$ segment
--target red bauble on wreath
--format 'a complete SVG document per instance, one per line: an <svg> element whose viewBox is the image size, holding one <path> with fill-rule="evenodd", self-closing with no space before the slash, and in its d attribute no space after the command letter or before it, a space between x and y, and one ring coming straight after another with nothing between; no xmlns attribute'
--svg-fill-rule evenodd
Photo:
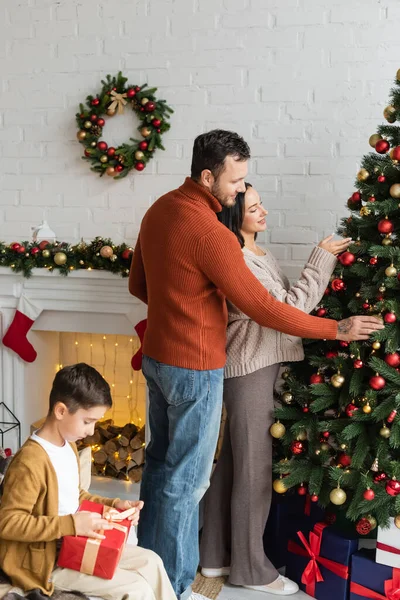
<svg viewBox="0 0 400 600"><path fill-rule="evenodd" d="M116 179L120 179L124 177L133 169L140 171L144 170L148 161L154 156L154 151L158 149L164 150L160 136L170 129L168 121L173 110L166 104L165 100L157 100L154 95L158 88L147 88L147 83L141 87L127 84L127 80L120 71L117 76L112 77L107 75L106 80L102 81L102 90L94 97L89 95L86 100L86 107L80 103L79 112L75 115L79 130L76 137L84 147L84 159L90 162L92 171L96 172L101 176L106 174ZM98 139L103 136L103 128L106 123L104 117L123 113L125 107L133 110L139 119L139 124L137 128L143 140L131 138L116 148L109 148L107 143ZM138 161L134 154L140 150L144 155Z"/></svg>

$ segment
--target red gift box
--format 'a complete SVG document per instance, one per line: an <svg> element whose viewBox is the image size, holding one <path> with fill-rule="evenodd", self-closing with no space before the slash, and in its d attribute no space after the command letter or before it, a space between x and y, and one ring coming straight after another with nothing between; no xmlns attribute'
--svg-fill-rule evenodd
<svg viewBox="0 0 400 600"><path fill-rule="evenodd" d="M113 524L113 529L99 532L105 534L105 539L98 539L81 536L64 536L58 560L58 566L106 579L112 579L119 563L129 531L131 523L127 518L121 520L120 515L127 517L133 511L129 510L122 513L108 506L84 500L79 508L79 511L87 511L99 513Z"/></svg>

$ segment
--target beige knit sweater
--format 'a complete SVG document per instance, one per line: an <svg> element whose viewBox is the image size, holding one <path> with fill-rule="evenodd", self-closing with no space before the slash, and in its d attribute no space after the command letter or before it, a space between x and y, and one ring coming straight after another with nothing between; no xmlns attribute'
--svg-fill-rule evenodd
<svg viewBox="0 0 400 600"><path fill-rule="evenodd" d="M281 362L302 360L304 356L301 338L283 334L272 329L260 326L228 301L227 358L224 376L228 378L246 375L264 367ZM280 301L291 305L308 313L314 309L322 297L336 264L336 256L317 246L311 253L298 281L292 287L272 254L267 250L265 256L258 256L244 247L243 252L246 264L271 295Z"/></svg>

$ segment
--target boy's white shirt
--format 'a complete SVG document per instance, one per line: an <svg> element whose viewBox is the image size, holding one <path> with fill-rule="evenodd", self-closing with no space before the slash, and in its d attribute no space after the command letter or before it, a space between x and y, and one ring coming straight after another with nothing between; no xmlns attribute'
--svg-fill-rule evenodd
<svg viewBox="0 0 400 600"><path fill-rule="evenodd" d="M66 442L62 447L57 446L37 435L36 431L31 435L31 439L35 441L41 445L47 453L53 466L57 477L58 487L58 512L59 516L74 514L79 509L79 470L76 456L70 444Z"/></svg>

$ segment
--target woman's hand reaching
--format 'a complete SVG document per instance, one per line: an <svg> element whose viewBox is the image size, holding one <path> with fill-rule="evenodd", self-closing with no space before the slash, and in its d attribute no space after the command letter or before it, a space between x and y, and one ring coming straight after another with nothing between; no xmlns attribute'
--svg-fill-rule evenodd
<svg viewBox="0 0 400 600"><path fill-rule="evenodd" d="M333 240L334 234L332 234L324 239L317 245L320 247L336 256L341 253L344 252L352 241L352 239L348 238L337 240Z"/></svg>

